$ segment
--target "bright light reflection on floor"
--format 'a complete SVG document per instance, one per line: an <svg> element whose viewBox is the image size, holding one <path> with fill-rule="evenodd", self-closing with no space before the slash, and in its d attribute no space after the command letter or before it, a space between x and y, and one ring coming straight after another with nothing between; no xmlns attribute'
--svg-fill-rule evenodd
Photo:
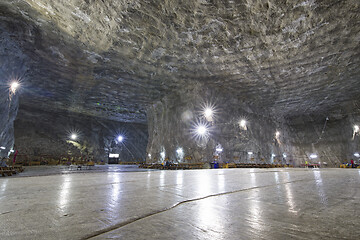
<svg viewBox="0 0 360 240"><path fill-rule="evenodd" d="M199 206L195 209L197 209L196 219L198 222L197 226L198 225L201 230L202 231L210 233L211 239L223 239L222 235L224 232L224 224L223 224L225 217L219 206L220 205L221 207L221 201L223 200L217 199L205 199L199 201Z"/></svg>
<svg viewBox="0 0 360 240"><path fill-rule="evenodd" d="M295 209L295 205L293 196L291 187L291 183L288 183L284 185L285 187L287 202L287 203L289 207L289 212L291 212L297 214L297 211ZM291 180L291 178L289 172L286 172L287 181L290 182Z"/></svg>
<svg viewBox="0 0 360 240"><path fill-rule="evenodd" d="M0 190L2 194L3 193L6 191L8 179L7 179L3 180L3 181L1 185L1 186ZM0 199L1 201L1 196Z"/></svg>
<svg viewBox="0 0 360 240"><path fill-rule="evenodd" d="M62 181L59 197L59 208L63 211L65 211L67 209L70 197L69 195L70 195L71 186L72 182L71 175L68 174L63 176L63 183Z"/></svg>
<svg viewBox="0 0 360 240"><path fill-rule="evenodd" d="M315 180L316 188L317 186L318 193L321 203L325 204L326 205L328 204L328 200L325 192L323 187L323 183L320 170L313 170Z"/></svg>
<svg viewBox="0 0 360 240"><path fill-rule="evenodd" d="M111 196L112 200L114 203L118 203L119 201L121 189L121 178L120 174L113 174L112 179L112 189Z"/></svg>
<svg viewBox="0 0 360 240"><path fill-rule="evenodd" d="M259 199L259 193L258 189L254 189L250 191L249 211L250 215L248 219L248 221L252 229L256 231L261 230L263 230L263 225L261 219L261 214L260 207L258 199ZM250 172L252 187L256 187L256 182L257 182L256 178L256 174L254 172L252 168Z"/></svg>
<svg viewBox="0 0 360 240"><path fill-rule="evenodd" d="M161 171L159 178L159 183L160 187L164 186L165 180L165 171Z"/></svg>
<svg viewBox="0 0 360 240"><path fill-rule="evenodd" d="M209 171L199 171L199 173L197 179L197 192L201 195L199 196L204 196L208 195L212 193L211 189L212 181L211 176Z"/></svg>
<svg viewBox="0 0 360 240"><path fill-rule="evenodd" d="M182 185L179 187L182 187L183 181L183 171L178 171L176 175L176 184L178 185Z"/></svg>
<svg viewBox="0 0 360 240"><path fill-rule="evenodd" d="M218 191L220 192L224 192L225 190L225 175L224 170L220 170L219 172L217 181L218 185Z"/></svg>

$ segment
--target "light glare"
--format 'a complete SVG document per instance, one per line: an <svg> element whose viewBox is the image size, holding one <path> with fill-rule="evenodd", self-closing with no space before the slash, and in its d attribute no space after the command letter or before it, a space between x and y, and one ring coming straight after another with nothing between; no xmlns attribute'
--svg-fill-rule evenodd
<svg viewBox="0 0 360 240"><path fill-rule="evenodd" d="M76 140L77 139L77 135L75 134L71 134L70 138L73 140Z"/></svg>
<svg viewBox="0 0 360 240"><path fill-rule="evenodd" d="M248 152L248 155L252 155L254 153L252 152Z"/></svg>
<svg viewBox="0 0 360 240"><path fill-rule="evenodd" d="M310 157L312 159L314 159L318 157L317 154L311 154Z"/></svg>
<svg viewBox="0 0 360 240"><path fill-rule="evenodd" d="M244 119L240 121L240 126L244 128L246 125L246 119L245 121Z"/></svg>
<svg viewBox="0 0 360 240"><path fill-rule="evenodd" d="M210 108L206 108L204 112L204 116L207 118L211 117L213 113L213 110Z"/></svg>
<svg viewBox="0 0 360 240"><path fill-rule="evenodd" d="M192 128L190 130L192 134L194 139L197 141L201 141L206 140L210 137L211 133L211 128L210 123L199 120L197 122L193 124Z"/></svg>
<svg viewBox="0 0 360 240"><path fill-rule="evenodd" d="M207 131L207 128L203 125L199 125L197 128L197 133L200 135L205 135Z"/></svg>
<svg viewBox="0 0 360 240"><path fill-rule="evenodd" d="M181 148L179 148L175 151L179 154L182 154L183 153L183 149Z"/></svg>
<svg viewBox="0 0 360 240"><path fill-rule="evenodd" d="M11 92L14 93L15 93L18 87L19 87L19 83L16 81L15 81L11 83L10 88Z"/></svg>
<svg viewBox="0 0 360 240"><path fill-rule="evenodd" d="M356 152L357 153L354 153L355 158L356 157L360 157L360 154Z"/></svg>
<svg viewBox="0 0 360 240"><path fill-rule="evenodd" d="M359 132L359 126L358 125L354 125L354 132L357 132L355 133Z"/></svg>
<svg viewBox="0 0 360 240"><path fill-rule="evenodd" d="M119 154L115 154L111 153L109 154L109 158L119 158Z"/></svg>
<svg viewBox="0 0 360 240"><path fill-rule="evenodd" d="M124 137L120 135L120 136L117 137L117 140L120 142L122 142L124 138Z"/></svg>

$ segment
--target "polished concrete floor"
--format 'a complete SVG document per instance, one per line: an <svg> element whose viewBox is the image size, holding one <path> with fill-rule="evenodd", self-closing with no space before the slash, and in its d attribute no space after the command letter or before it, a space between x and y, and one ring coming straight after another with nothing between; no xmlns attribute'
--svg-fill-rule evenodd
<svg viewBox="0 0 360 240"><path fill-rule="evenodd" d="M68 173L43 176L21 177L0 177L0 239L360 239L360 171L354 169L213 169L209 170L125 172L119 171L83 172L75 174Z"/></svg>

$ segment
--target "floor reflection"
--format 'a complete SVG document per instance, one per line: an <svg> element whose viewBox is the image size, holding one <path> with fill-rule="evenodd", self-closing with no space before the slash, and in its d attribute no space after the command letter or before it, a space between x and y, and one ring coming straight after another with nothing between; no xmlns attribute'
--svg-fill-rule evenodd
<svg viewBox="0 0 360 240"><path fill-rule="evenodd" d="M183 183L183 171L177 171L176 176L176 184L181 186L179 187L182 187Z"/></svg>
<svg viewBox="0 0 360 240"><path fill-rule="evenodd" d="M222 237L225 231L224 226L226 219L226 211L222 207L223 204L226 204L226 196L222 196L221 199L217 198L206 199L199 201L199 205L198 203L195 218L196 219L198 228L203 232L208 232L212 239L223 239Z"/></svg>
<svg viewBox="0 0 360 240"><path fill-rule="evenodd" d="M159 186L162 187L164 186L165 180L165 171L161 171L160 173L159 180Z"/></svg>
<svg viewBox="0 0 360 240"><path fill-rule="evenodd" d="M225 190L225 175L224 170L220 170L218 176L217 174L218 178L217 181L218 187L218 191L220 192L224 192Z"/></svg>
<svg viewBox="0 0 360 240"><path fill-rule="evenodd" d="M315 182L317 190L320 200L321 203L325 205L329 204L328 203L328 200L325 192L323 186L323 182L320 170L313 170L314 178L315 178Z"/></svg>
<svg viewBox="0 0 360 240"><path fill-rule="evenodd" d="M289 205L289 212L297 214L295 207L294 199L292 191L291 183L287 183L283 186L285 187L287 202L288 207ZM291 182L291 178L289 172L286 172L287 182Z"/></svg>
<svg viewBox="0 0 360 240"><path fill-rule="evenodd" d="M263 230L263 227L261 221L261 208L259 200L259 193L258 189L254 189L250 191L249 211L249 216L245 219L248 219L249 225L251 226L252 230L256 231ZM251 169L250 174L250 180L253 188L254 187L255 187L257 183L256 175L253 171L253 169Z"/></svg>
<svg viewBox="0 0 360 240"><path fill-rule="evenodd" d="M120 197L121 187L121 175L119 174L113 174L112 179L112 185L111 198L114 203L118 203Z"/></svg>
<svg viewBox="0 0 360 240"><path fill-rule="evenodd" d="M211 194L212 192L213 179L211 179L211 173L208 171L199 171L199 173L197 179L197 192L202 196Z"/></svg>
<svg viewBox="0 0 360 240"><path fill-rule="evenodd" d="M5 197L5 192L7 187L8 179L4 179L6 180L3 180L2 184L1 182L0 192L1 196L0 194L0 202L1 200L1 199Z"/></svg>
<svg viewBox="0 0 360 240"><path fill-rule="evenodd" d="M65 211L67 210L69 203L70 196L71 192L71 189L72 179L70 174L67 174L62 177L63 179L61 186L59 195L59 199L58 201L60 210Z"/></svg>

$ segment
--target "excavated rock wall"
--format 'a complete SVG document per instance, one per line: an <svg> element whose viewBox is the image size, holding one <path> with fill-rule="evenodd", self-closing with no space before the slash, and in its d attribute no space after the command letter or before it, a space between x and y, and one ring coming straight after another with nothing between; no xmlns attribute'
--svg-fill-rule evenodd
<svg viewBox="0 0 360 240"><path fill-rule="evenodd" d="M21 108L15 123L15 132L16 146L20 154L30 160L38 160L42 157L44 158L57 159L61 157L75 156L76 157L82 156L84 158L107 162L109 153L116 153L120 154L120 161L130 162L131 161L140 161L145 159L145 152L147 141L147 130L145 125L128 123L121 123L99 118L93 118L69 112L46 112L35 109ZM119 134L124 136L124 141L120 144L116 139ZM71 141L70 135L75 132L78 137L75 141Z"/></svg>
<svg viewBox="0 0 360 240"><path fill-rule="evenodd" d="M151 107L148 112L149 134L149 143L147 149L147 162L162 162L168 159L175 162L211 162L215 160L222 162L261 163L278 163L302 166L306 161L325 167L335 167L344 162L348 162L352 159L358 162L359 158L353 154L360 153L360 132L354 132L354 125L360 125L360 115L353 109L353 115L345 114L340 110L335 111L327 117L322 115L301 115L290 118L282 118L271 111L265 112L260 110L219 91L210 91L199 84L197 87L184 91L182 95L168 96ZM195 138L196 133L195 129L198 122L209 123L210 136L206 139ZM203 111L206 104L213 105L214 117L210 123L204 116ZM240 126L241 119L246 119L246 128ZM183 148L183 154L177 153L178 148ZM218 153L215 149L220 147L224 150ZM316 159L311 157L312 154L317 155ZM280 134L276 137L277 130ZM252 155L247 153L252 151Z"/></svg>
<svg viewBox="0 0 360 240"><path fill-rule="evenodd" d="M176 162L212 162L216 160L219 162L266 163L279 162L284 163L295 164L291 154L292 150L291 146L287 140L288 130L285 124L276 121L266 113L261 113L254 108L248 106L244 103L238 101L230 96L212 91L206 90L199 84L197 87L184 91L181 95L173 96L168 96L151 107L148 111L149 141L147 149L147 162L162 162L166 159ZM196 127L199 122L208 124L209 134L208 138L204 138L196 137ZM213 119L207 119L203 114L203 110L206 105L213 105L214 112ZM246 119L246 128L241 127L240 123L241 119ZM216 148L223 148L222 152L216 151ZM281 133L277 138L275 134L278 131ZM182 152L177 150L181 148Z"/></svg>
<svg viewBox="0 0 360 240"><path fill-rule="evenodd" d="M296 159L303 164L306 160L310 163L316 163L324 166L335 167L344 162L349 163L351 159L357 161L360 159L353 154L360 152L360 138L359 133L354 132L354 126L360 123L360 115L347 115L343 116L329 116L327 121L325 117L321 117L307 116L289 120L289 125L292 133L291 136L291 141ZM310 154L316 154L318 158L311 159Z"/></svg>
<svg viewBox="0 0 360 240"><path fill-rule="evenodd" d="M19 96L21 92L21 88L13 92L10 88L11 83L16 80L20 80L24 75L27 70L27 58L20 49L18 45L11 40L9 33L8 33L2 29L2 25L0 22L0 94L0 148L0 157L8 156L9 151L13 148L14 140L14 132L13 123L17 114L19 103Z"/></svg>

